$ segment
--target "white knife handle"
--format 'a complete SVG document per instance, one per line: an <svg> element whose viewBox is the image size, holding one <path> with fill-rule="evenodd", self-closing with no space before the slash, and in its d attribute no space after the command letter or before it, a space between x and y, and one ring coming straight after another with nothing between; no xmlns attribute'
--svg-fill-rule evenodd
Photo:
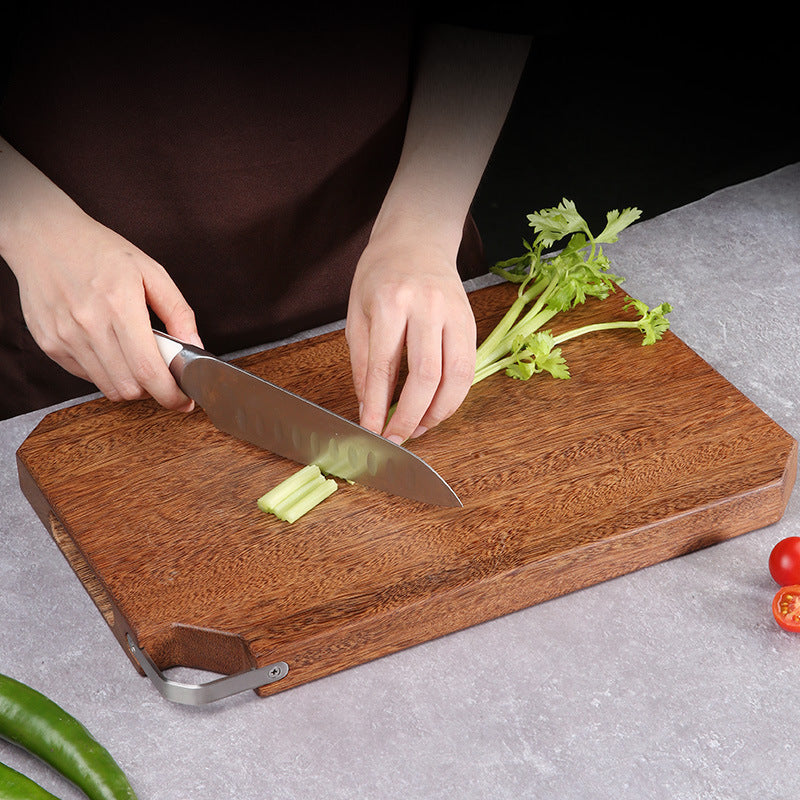
<svg viewBox="0 0 800 800"><path fill-rule="evenodd" d="M166 364L169 367L174 359L184 348L182 343L166 335L154 330L155 337L160 353Z"/></svg>

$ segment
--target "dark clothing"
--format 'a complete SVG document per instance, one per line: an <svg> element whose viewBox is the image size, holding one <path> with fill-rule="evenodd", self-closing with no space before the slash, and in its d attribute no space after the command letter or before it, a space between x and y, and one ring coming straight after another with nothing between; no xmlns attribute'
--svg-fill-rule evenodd
<svg viewBox="0 0 800 800"><path fill-rule="evenodd" d="M392 15L328 20L305 13L225 26L216 19L191 21L156 15L135 22L56 25L38 31L13 57L0 111L0 133L90 214L163 264L195 312L200 335L209 351L223 353L267 342L344 317L353 272L394 171L403 140L415 48L416 20L393 5ZM16 282L6 263L0 263L0 417L10 416L94 391L94 387L69 375L40 352L23 324ZM480 239L470 220L458 262L464 278L485 271Z"/></svg>

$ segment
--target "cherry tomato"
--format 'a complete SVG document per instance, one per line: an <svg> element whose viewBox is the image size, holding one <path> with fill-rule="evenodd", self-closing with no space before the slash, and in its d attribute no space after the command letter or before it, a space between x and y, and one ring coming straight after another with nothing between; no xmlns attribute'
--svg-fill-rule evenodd
<svg viewBox="0 0 800 800"><path fill-rule="evenodd" d="M782 628L788 631L795 632L800 632L800 585L791 585L781 587L776 594L773 600L772 608L775 619Z"/></svg>
<svg viewBox="0 0 800 800"><path fill-rule="evenodd" d="M781 586L786 586L792 584L800 584L800 536L792 536L782 540L775 545L769 557L769 571L774 580Z"/></svg>

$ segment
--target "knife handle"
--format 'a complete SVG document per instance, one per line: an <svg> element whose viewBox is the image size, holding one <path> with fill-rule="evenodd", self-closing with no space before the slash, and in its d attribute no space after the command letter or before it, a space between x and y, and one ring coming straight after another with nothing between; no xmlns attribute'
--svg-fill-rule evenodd
<svg viewBox="0 0 800 800"><path fill-rule="evenodd" d="M153 330L159 351L167 366L169 367L174 359L184 348L184 344L170 336L159 331Z"/></svg>

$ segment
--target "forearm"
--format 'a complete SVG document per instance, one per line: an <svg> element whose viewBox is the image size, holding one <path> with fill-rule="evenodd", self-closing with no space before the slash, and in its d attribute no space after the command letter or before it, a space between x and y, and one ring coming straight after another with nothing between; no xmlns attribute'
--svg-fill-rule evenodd
<svg viewBox="0 0 800 800"><path fill-rule="evenodd" d="M20 255L26 245L39 236L45 226L54 225L66 215L77 215L82 213L78 206L57 186L6 141L0 137L0 254L9 264L14 272L21 269L25 261Z"/></svg>
<svg viewBox="0 0 800 800"><path fill-rule="evenodd" d="M435 26L427 32L417 72L404 145L395 175L376 222L375 230L380 233L385 227L410 226L447 244L452 253L458 247L467 213L505 120L527 57L530 42L528 37L447 26Z"/></svg>

